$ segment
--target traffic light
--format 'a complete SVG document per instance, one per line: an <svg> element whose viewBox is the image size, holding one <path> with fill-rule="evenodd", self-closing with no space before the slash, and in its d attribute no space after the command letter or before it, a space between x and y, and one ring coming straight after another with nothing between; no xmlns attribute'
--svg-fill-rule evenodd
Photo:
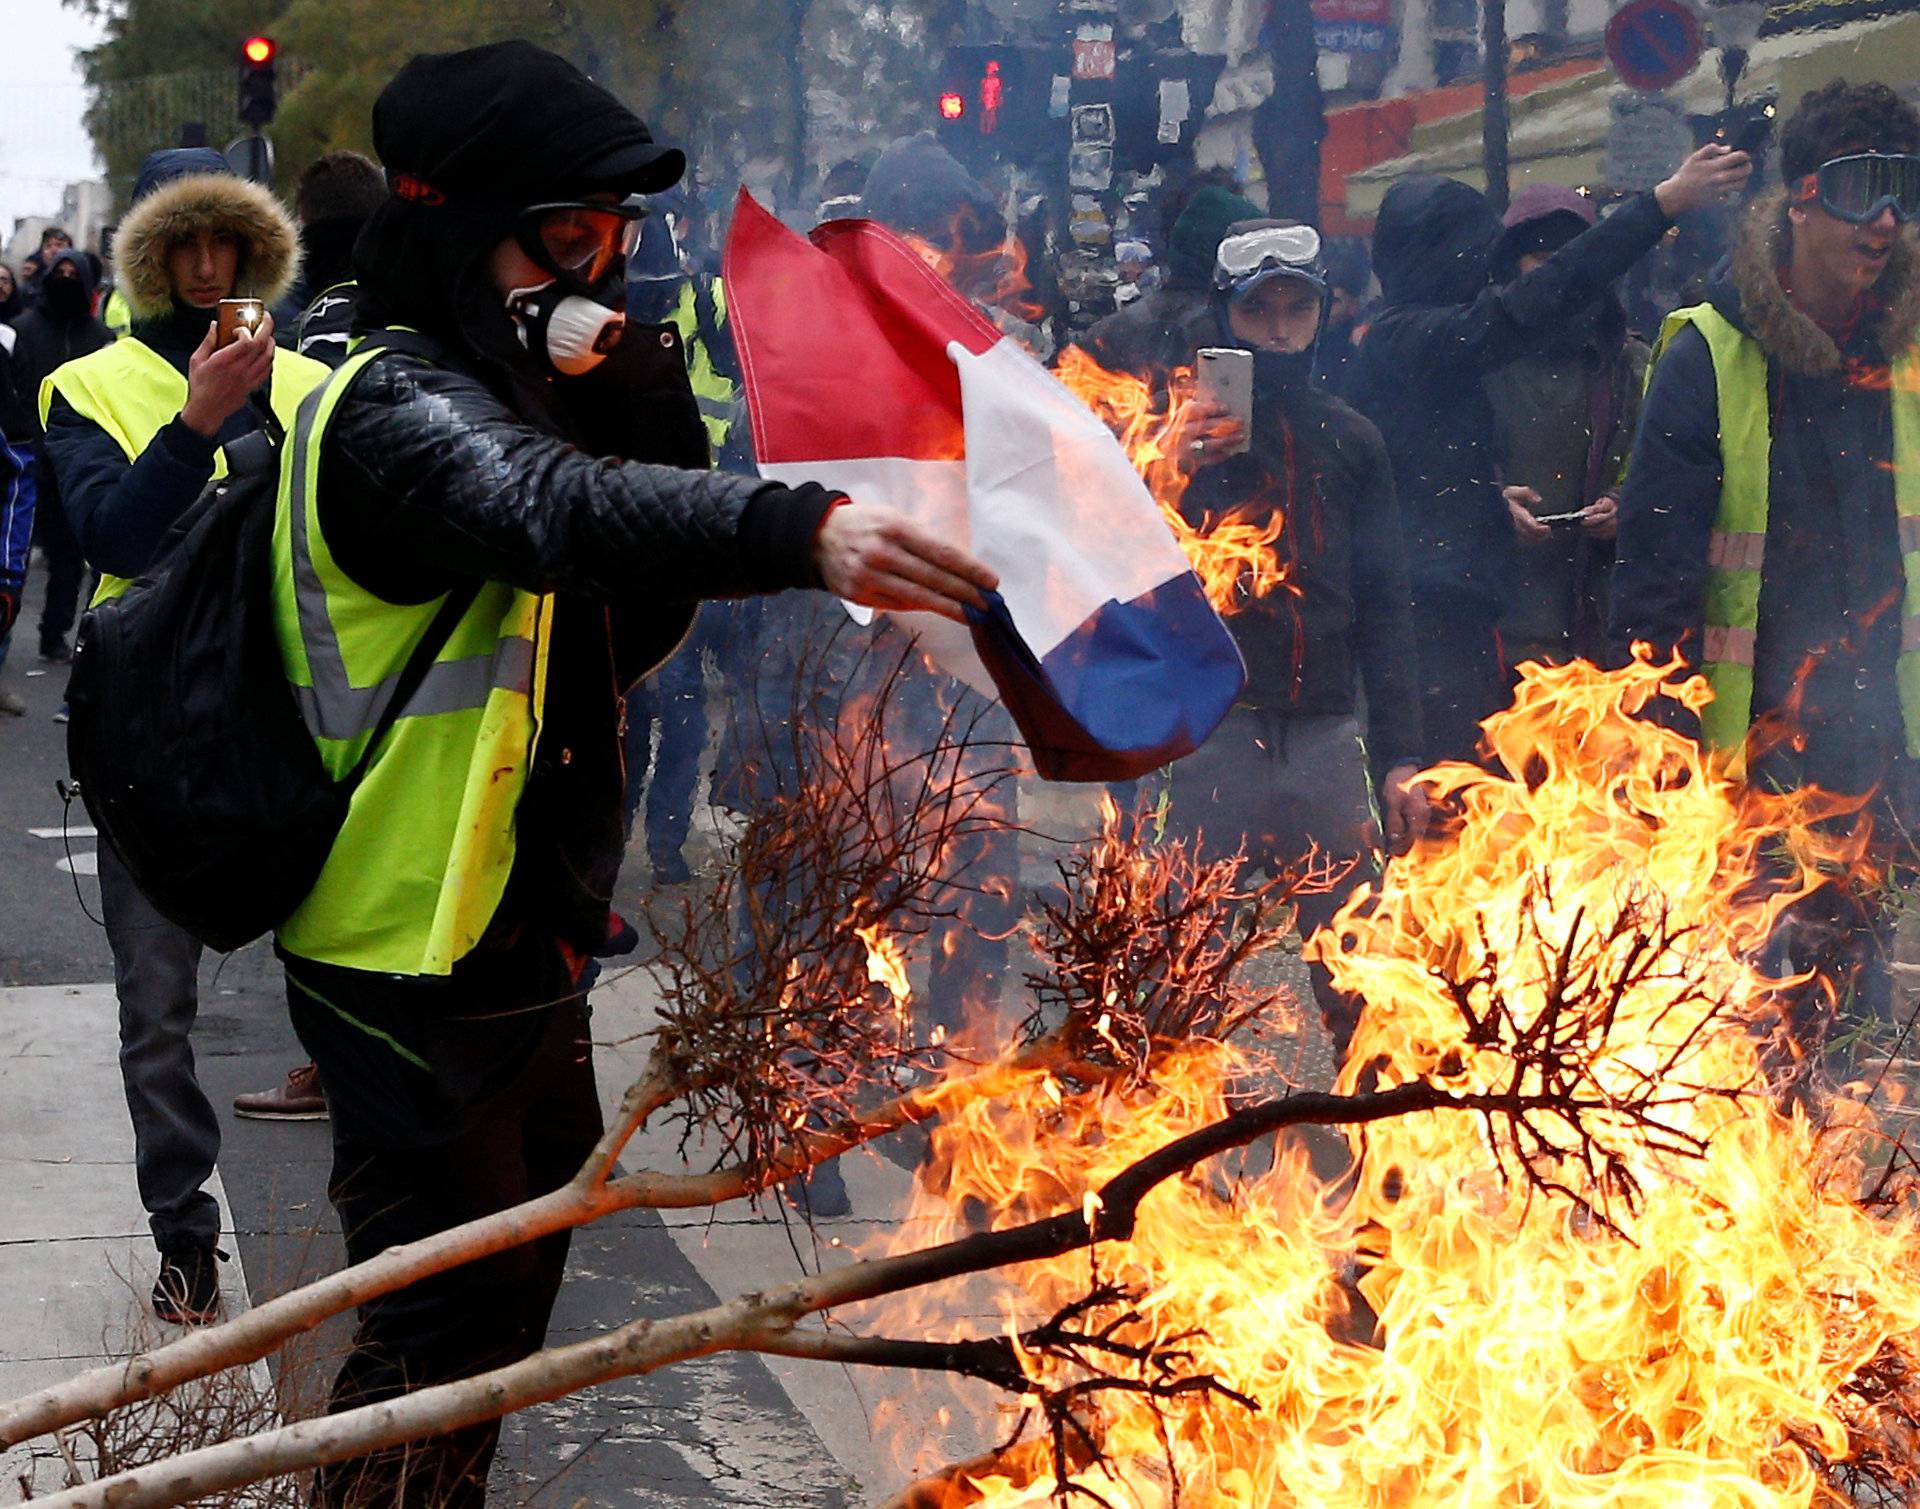
<svg viewBox="0 0 1920 1509"><path fill-rule="evenodd" d="M241 49L237 112L241 121L256 128L264 126L274 118L277 107L275 69L277 46L271 37L256 35L246 39Z"/></svg>
<svg viewBox="0 0 1920 1509"><path fill-rule="evenodd" d="M997 157L1029 163L1046 155L1050 144L1057 150L1065 140L1065 122L1050 120L1049 107L1055 73L1064 76L1068 66L1064 51L1014 45L966 45L949 47L942 56L936 99L937 130L943 146L975 171Z"/></svg>

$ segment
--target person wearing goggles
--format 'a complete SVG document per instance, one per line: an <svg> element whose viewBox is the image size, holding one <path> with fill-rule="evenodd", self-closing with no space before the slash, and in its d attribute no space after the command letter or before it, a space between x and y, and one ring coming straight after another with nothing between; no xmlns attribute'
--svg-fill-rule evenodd
<svg viewBox="0 0 1920 1509"><path fill-rule="evenodd" d="M1172 381L1168 449L1192 478L1181 507L1199 530L1225 517L1260 526L1278 518L1287 585L1248 600L1226 619L1249 671L1246 693L1206 745L1173 768L1169 823L1215 859L1243 850L1252 866L1279 874L1315 852L1365 871L1382 844L1373 817L1375 790L1387 845L1399 852L1425 831L1428 803L1414 780L1422 745L1406 568L1390 469L1381 437L1369 422L1312 380L1316 349L1329 300L1321 237L1313 227L1284 220L1248 219L1229 225L1217 248L1207 308L1188 323L1184 365L1200 372L1193 385ZM1358 1011L1317 963L1310 969L1316 1001L1338 1046L1350 1036ZM1329 923L1341 897L1299 897L1303 937ZM1355 687L1365 690L1364 732Z"/></svg>
<svg viewBox="0 0 1920 1509"><path fill-rule="evenodd" d="M523 211L515 225L515 241L536 264L584 292L597 289L612 271L632 256L648 213L645 203L634 197L614 204L611 194L603 198L538 204Z"/></svg>
<svg viewBox="0 0 1920 1509"><path fill-rule="evenodd" d="M1668 316L1620 503L1610 651L1623 657L1638 641L1702 674L1716 695L1699 716L1699 736L1757 786L1782 790L1807 785L1859 799L1877 840L1913 831L1920 805L1920 555L1897 491L1920 472L1920 256L1912 223L1920 203L1920 115L1888 86L1835 81L1804 96L1779 136L1783 188L1754 201L1725 277L1708 287L1704 301ZM1783 929L1793 956L1768 966L1785 975L1818 965L1821 996L1805 995L1795 1012L1803 1064L1816 1065L1834 1000L1852 1002L1864 1019L1890 1006L1876 907L1855 905L1847 918L1802 914L1808 925ZM1802 945L1818 938L1826 954L1814 958Z"/></svg>

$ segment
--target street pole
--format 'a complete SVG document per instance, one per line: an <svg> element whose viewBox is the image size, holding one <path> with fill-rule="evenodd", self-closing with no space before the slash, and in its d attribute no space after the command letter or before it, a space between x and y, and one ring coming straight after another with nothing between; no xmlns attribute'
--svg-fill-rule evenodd
<svg viewBox="0 0 1920 1509"><path fill-rule="evenodd" d="M1482 0L1483 102L1483 158L1487 194L1496 209L1504 213L1510 198L1509 171L1509 115L1507 85L1508 51L1505 0Z"/></svg>
<svg viewBox="0 0 1920 1509"><path fill-rule="evenodd" d="M796 214L809 204L808 159L805 47L805 29L812 0L789 0L790 32L787 58L791 151L788 176L788 205Z"/></svg>
<svg viewBox="0 0 1920 1509"><path fill-rule="evenodd" d="M1255 110L1253 122L1254 142L1266 179L1269 213L1317 225L1320 219L1320 181L1322 145L1326 132L1324 101L1318 77L1318 53L1310 0L1275 0L1270 16L1273 89L1270 97Z"/></svg>

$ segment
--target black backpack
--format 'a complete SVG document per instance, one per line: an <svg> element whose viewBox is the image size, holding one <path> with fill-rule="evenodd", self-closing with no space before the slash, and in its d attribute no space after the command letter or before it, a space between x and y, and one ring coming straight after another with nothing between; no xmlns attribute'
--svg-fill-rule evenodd
<svg viewBox="0 0 1920 1509"><path fill-rule="evenodd" d="M76 787L101 834L155 909L215 950L230 951L278 927L311 891L345 818L351 791L479 590L479 582L451 591L406 665L360 762L344 781L332 779L304 722L280 657L272 598L272 544L281 449L264 430L226 447L230 475L213 481L169 533L149 573L84 615L77 637L69 693L68 758Z"/></svg>

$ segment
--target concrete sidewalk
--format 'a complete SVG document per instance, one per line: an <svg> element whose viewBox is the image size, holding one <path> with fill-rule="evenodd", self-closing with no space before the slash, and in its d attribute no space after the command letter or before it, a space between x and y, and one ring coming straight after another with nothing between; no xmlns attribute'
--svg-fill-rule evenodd
<svg viewBox="0 0 1920 1509"><path fill-rule="evenodd" d="M0 1396L10 1399L162 1339L165 1329L151 1316L147 1300L159 1264L133 1178L133 1141L118 1070L117 1004L112 986L102 985L0 988ZM53 1442L41 1439L0 1455L0 1504L20 1502L25 1487L40 1495L67 1484L67 1469ZM229 1315L247 1307L247 1290L218 1173L209 1187L223 1211L223 1249L236 1256L221 1269L223 1294ZM268 1383L262 1366L251 1381L263 1397Z"/></svg>
<svg viewBox="0 0 1920 1509"><path fill-rule="evenodd" d="M599 1504L619 1478L621 1502L829 1508L882 1501L919 1471L976 1453L986 1442L960 1396L940 1380L925 1388L829 1365L722 1355L605 1386L507 1420L493 1490L500 1504ZM154 1321L146 1305L157 1262L134 1184L132 1139L117 1068L117 1009L111 985L0 989L0 1398L11 1398L178 1334ZM771 1206L757 1213L742 1203L711 1211L630 1214L578 1234L551 1339L570 1342L642 1315L668 1316L787 1280L820 1263L839 1263L896 1227L909 1202L910 1173L865 1152L843 1161L855 1214L810 1233ZM658 998L649 975L637 969L615 977L594 995L597 1069L609 1115L644 1058ZM66 1486L69 1472L54 1442L43 1438L0 1456L0 1505ZM655 1126L635 1140L625 1166L683 1169L676 1128ZM226 1233L223 1285L230 1314L246 1306L248 1290L222 1184L214 1179ZM247 1396L271 1399L271 1382L263 1363L253 1370ZM285 1195L325 1196L298 1186L290 1165ZM95 1455L82 1440L69 1445L87 1469Z"/></svg>

